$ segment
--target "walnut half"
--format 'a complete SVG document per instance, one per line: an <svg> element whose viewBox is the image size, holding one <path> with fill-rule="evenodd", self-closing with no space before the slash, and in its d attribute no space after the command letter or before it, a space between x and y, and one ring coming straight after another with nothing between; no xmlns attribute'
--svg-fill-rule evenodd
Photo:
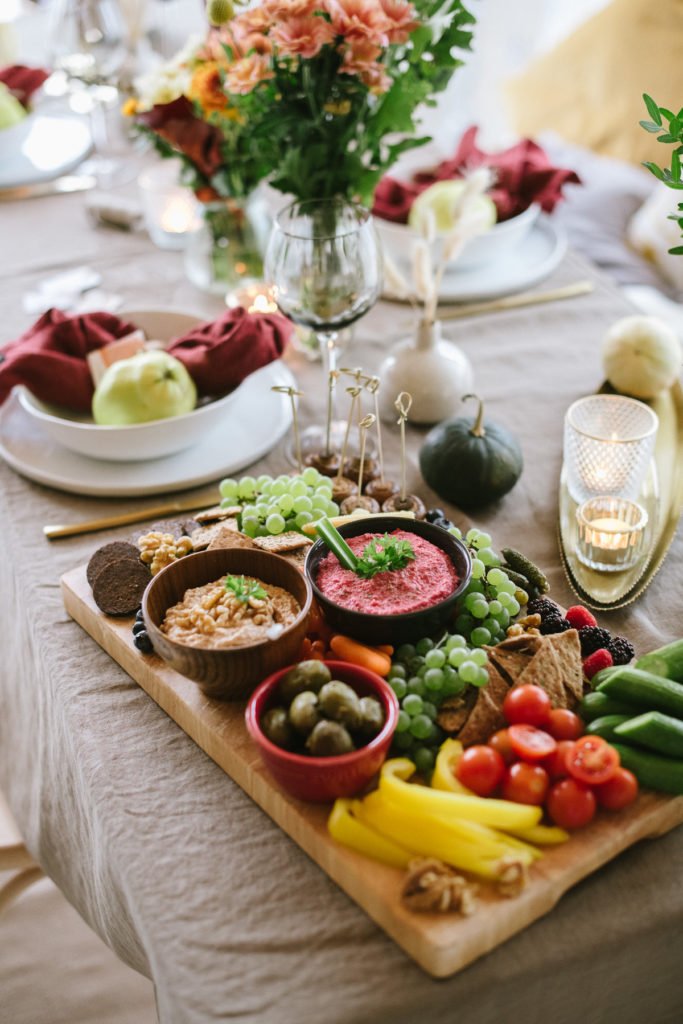
<svg viewBox="0 0 683 1024"><path fill-rule="evenodd" d="M421 912L459 912L465 916L473 914L477 905L476 895L477 887L460 875L452 868L437 859L418 859L410 862L402 893L402 901L411 910Z"/></svg>

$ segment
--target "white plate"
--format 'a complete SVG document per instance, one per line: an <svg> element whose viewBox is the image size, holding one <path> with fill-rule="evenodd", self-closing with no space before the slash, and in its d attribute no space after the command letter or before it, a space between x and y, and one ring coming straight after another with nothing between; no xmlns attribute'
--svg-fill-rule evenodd
<svg viewBox="0 0 683 1024"><path fill-rule="evenodd" d="M0 131L0 189L20 187L49 181L74 169L89 153L92 147L92 139L86 123L80 117L30 114L17 125Z"/></svg>
<svg viewBox="0 0 683 1024"><path fill-rule="evenodd" d="M29 417L13 393L0 410L0 454L15 471L34 481L64 491L81 495L116 497L152 495L196 487L238 471L264 456L283 436L291 424L291 407L286 396L269 390L275 385L293 386L297 383L283 362L277 360L244 382L224 424L209 432L199 444L176 455L144 462L109 463L76 454L53 441L38 422Z"/></svg>
<svg viewBox="0 0 683 1024"><path fill-rule="evenodd" d="M566 254L567 242L563 231L547 217L542 214L517 248L503 253L497 258L485 264L459 269L456 264L444 275L439 294L440 302L472 302L497 298L527 289L543 280L553 272Z"/></svg>

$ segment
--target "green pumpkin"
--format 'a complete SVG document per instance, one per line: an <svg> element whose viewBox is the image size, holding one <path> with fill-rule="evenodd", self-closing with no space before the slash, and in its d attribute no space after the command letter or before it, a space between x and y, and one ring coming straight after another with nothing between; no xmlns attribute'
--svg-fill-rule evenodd
<svg viewBox="0 0 683 1024"><path fill-rule="evenodd" d="M461 417L445 421L433 428L427 436L420 452L420 468L425 481L441 498L466 510L475 510L495 501L510 491L520 477L523 467L522 452L518 441L507 429L490 421L484 424L484 404L476 395L467 395L463 400L474 398L480 403L476 417Z"/></svg>

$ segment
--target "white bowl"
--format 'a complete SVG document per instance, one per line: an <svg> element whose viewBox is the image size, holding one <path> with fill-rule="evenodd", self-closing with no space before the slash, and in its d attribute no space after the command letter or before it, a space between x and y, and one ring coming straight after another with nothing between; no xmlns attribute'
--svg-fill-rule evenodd
<svg viewBox="0 0 683 1024"><path fill-rule="evenodd" d="M458 269L470 268L491 262L515 249L530 232L540 213L540 207L536 204L531 204L526 210L514 217L496 224L487 232L472 239L449 269L456 273ZM385 220L374 216L374 222L385 252L404 268L411 263L413 243L420 237L410 226ZM438 261L441 242L438 238L433 245L433 258Z"/></svg>
<svg viewBox="0 0 683 1024"><path fill-rule="evenodd" d="M239 387L222 398L207 403L186 414L139 424L120 426L96 426L89 415L69 414L63 409L41 402L26 387L20 386L16 390L23 409L45 429L54 440L72 451L100 460L120 462L138 462L175 454L188 448L202 440L208 432L218 427L223 422L238 393ZM144 330L148 338L167 342L185 333L202 320L199 316L179 312L155 310L125 311L122 316Z"/></svg>

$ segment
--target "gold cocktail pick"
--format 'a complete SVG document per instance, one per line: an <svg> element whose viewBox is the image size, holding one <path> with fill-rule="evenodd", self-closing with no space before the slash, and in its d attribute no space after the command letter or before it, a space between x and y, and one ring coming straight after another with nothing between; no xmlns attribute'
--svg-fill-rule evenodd
<svg viewBox="0 0 683 1024"><path fill-rule="evenodd" d="M375 415L371 413L365 416L360 420L358 425L360 436L360 450L359 465L358 488L358 494L362 495L363 472L364 466L367 430L375 423Z"/></svg>
<svg viewBox="0 0 683 1024"><path fill-rule="evenodd" d="M405 427L410 409L412 404L412 397L409 393L404 391L399 393L394 403L395 408L399 413L398 423L401 429L401 501L406 502L406 452Z"/></svg>
<svg viewBox="0 0 683 1024"><path fill-rule="evenodd" d="M293 427L295 447L295 455L299 473L303 473L303 467L299 427L298 425L297 404L294 397L301 396L303 392L296 390L294 386L280 385L271 387L271 391L288 395L291 403Z"/></svg>
<svg viewBox="0 0 683 1024"><path fill-rule="evenodd" d="M361 391L361 387L347 387L346 391L351 396L351 400L348 417L342 449L340 457L340 462L337 474L337 480L341 479L347 452L349 435L355 412L357 401Z"/></svg>
<svg viewBox="0 0 683 1024"><path fill-rule="evenodd" d="M368 379L364 376L362 367L351 368L347 367L340 368L340 372L355 379L356 386L360 386L364 379Z"/></svg>
<svg viewBox="0 0 683 1024"><path fill-rule="evenodd" d="M380 383L380 379L376 376L368 379L366 387L370 394L373 396L375 421L377 426L377 441L378 457L380 473L380 483L384 485L384 472L381 422L379 412L379 407L378 394Z"/></svg>
<svg viewBox="0 0 683 1024"><path fill-rule="evenodd" d="M328 378L327 413L326 421L325 448L324 455L328 456L332 455L331 440L331 429L333 416L334 396L337 381L340 371L333 369L329 371Z"/></svg>

